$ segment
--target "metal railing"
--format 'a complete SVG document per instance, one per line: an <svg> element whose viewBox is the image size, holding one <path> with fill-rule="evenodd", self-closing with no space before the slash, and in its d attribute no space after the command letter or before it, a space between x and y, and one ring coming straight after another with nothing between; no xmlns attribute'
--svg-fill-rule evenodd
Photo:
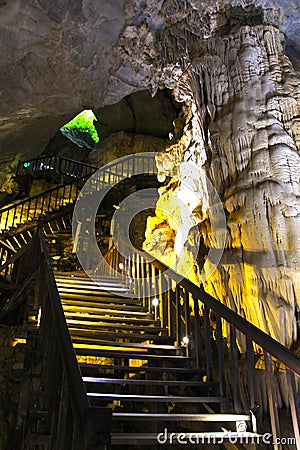
<svg viewBox="0 0 300 450"><path fill-rule="evenodd" d="M16 172L16 175L34 175L35 173L52 170L58 173L68 175L74 177L83 177L93 173L99 168L85 163L61 156L57 155L52 155L50 156L40 156L34 159L23 161L19 161Z"/></svg>
<svg viewBox="0 0 300 450"><path fill-rule="evenodd" d="M219 385L219 396L224 397L231 396L233 400L233 413L251 412L254 431L265 413L260 393L265 380L268 404L266 405L269 416L273 445L275 450L283 448L279 442L286 429L280 429L280 419L277 396L280 383L285 381L288 388L289 405L296 449L300 450L300 417L299 398L300 374L300 357L291 351L200 288L165 265L144 252L134 249L129 250L119 244L120 253L115 247L111 248L106 257L108 265L102 264L98 269L98 273L112 275L118 272L123 279L128 281L133 291L154 314L168 330L169 336L174 336L176 344L186 345L186 353L195 357L197 367L201 373L205 374L207 382L217 381ZM229 377L231 381L230 393L228 385ZM244 354L240 348L245 348Z"/></svg>
<svg viewBox="0 0 300 450"><path fill-rule="evenodd" d="M21 294L32 282L34 286L34 305L31 305L37 317L35 329L38 334L38 347L35 351L35 361L38 354L40 359L37 365L40 367L38 392L42 392L36 401L37 415L40 411L44 412L43 434L47 441L48 448L59 448L75 450L87 449L97 441L98 449L106 449L111 426L111 408L91 407L89 402L67 326L51 265L43 230L39 228L32 240L0 267L0 273L6 270L9 265L16 284L21 284L19 288L1 310L1 319L19 307L28 297ZM36 433L41 434L40 427L32 425L32 418L24 421L24 449L30 447L31 439L35 439ZM33 414L28 403L28 415ZM28 367L29 372L33 367Z"/></svg>
<svg viewBox="0 0 300 450"><path fill-rule="evenodd" d="M76 200L85 178L80 178L68 183L63 184L41 193L8 206L0 209L0 233L8 230L12 227L23 224L28 221L35 219L41 215L55 211L62 207L72 203Z"/></svg>
<svg viewBox="0 0 300 450"><path fill-rule="evenodd" d="M135 155L130 155L121 159L108 164L103 168L98 170L93 176L91 172L72 181L55 187L49 190L0 209L0 232L4 232L17 225L22 224L43 214L55 211L61 207L75 202L85 181L91 177L88 187L85 191L85 195L90 195L104 188L108 188L127 178L131 174L136 172L154 174L156 171L155 160L153 154L146 155L144 154L137 154ZM78 162L62 158L64 164L69 161L75 164ZM82 168L85 164L79 163ZM90 168L93 166L86 166Z"/></svg>

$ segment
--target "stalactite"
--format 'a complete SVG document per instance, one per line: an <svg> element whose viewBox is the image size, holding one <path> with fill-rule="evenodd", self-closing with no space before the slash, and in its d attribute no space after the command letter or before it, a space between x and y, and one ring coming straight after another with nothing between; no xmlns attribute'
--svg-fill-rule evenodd
<svg viewBox="0 0 300 450"><path fill-rule="evenodd" d="M199 41L200 52L178 82L174 92L176 98L188 104L185 133L180 142L168 150L171 156L177 148L177 155L174 161L177 171L176 179L179 183L172 192L178 195L181 191L182 175L180 168L180 160L192 160L206 171L222 198L227 215L227 234L226 246L220 265L204 283L206 290L279 341L289 347L297 338L295 307L300 304L299 277L300 258L299 225L300 210L299 197L299 116L300 102L299 79L283 53L278 30L270 25L241 27L236 33L229 36L211 38ZM205 204L206 186L203 184L199 203L191 215L177 220L186 220L191 229L197 223L205 245L209 248L218 245L218 235L212 232ZM160 172L168 171L168 159L161 158ZM147 249L155 254L155 246L146 245ZM244 352L244 344L241 340L240 347ZM172 187L170 183L163 195ZM172 260L173 245L169 255ZM170 225L164 221L167 231ZM176 227L171 230L175 237ZM198 185L191 183L196 191Z"/></svg>

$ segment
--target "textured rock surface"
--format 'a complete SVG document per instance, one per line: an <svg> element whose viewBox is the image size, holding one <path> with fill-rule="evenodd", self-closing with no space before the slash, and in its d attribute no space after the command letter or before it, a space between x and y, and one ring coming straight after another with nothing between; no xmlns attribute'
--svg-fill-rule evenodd
<svg viewBox="0 0 300 450"><path fill-rule="evenodd" d="M232 9L229 2L209 0L202 1L198 0L120 0L116 2L86 0L61 2L57 0L12 0L0 3L1 56L0 143L2 164L12 161L17 153L21 152L24 157L30 157L42 152L47 143L63 124L67 122L83 109L96 108L115 103L130 93L145 88L155 93L158 87L173 87L190 61L190 53L195 50L191 44L200 38L210 36L219 27L228 32L240 22L256 20L272 21L267 12L262 15L261 6L268 9L270 0L253 0L254 8L245 0L232 0L233 9L238 5L248 8L248 12ZM280 9L280 28L286 36L287 47L295 58L299 58L299 2L295 0L275 0L274 5Z"/></svg>
<svg viewBox="0 0 300 450"><path fill-rule="evenodd" d="M246 26L227 37L202 40L200 54L181 78L175 90L177 98L187 102L190 106L185 138L169 152L178 168L177 181L172 180L158 204L163 203L165 196L173 190L180 199L185 175L182 171L182 161L194 161L196 165L203 167L217 189L226 209L228 231L226 246L219 268L204 283L207 291L286 345L290 345L297 338L295 307L300 305L299 288L300 244L299 228L300 206L299 200L300 146L299 136L300 80L289 61L283 54L277 29L271 26ZM204 183L201 190L195 183L195 193L199 199L199 206L191 205L191 199L186 197L186 205L190 206L189 228L200 222L201 235L207 248L220 248L219 236L211 232L211 222L205 200L207 190ZM157 220L150 231L152 243L146 242L148 250L160 252L160 244L153 242L154 236L159 233L158 223L163 223L168 235L176 235L178 228L158 211ZM168 172L170 156L160 162L162 175ZM178 223L186 221L179 200L177 202ZM172 252L178 256L175 238Z"/></svg>
<svg viewBox="0 0 300 450"><path fill-rule="evenodd" d="M177 97L190 103L185 134L174 151L175 159L192 157L199 166L203 165L222 197L228 214L228 246L220 269L206 288L249 318L261 317L259 325L283 342L290 344L295 337L294 309L297 295L299 243L296 225L299 208L296 190L298 186L299 102L299 81L281 49L282 40L297 66L299 62L299 1L293 0L257 0L234 0L230 2L209 0L134 0L113 2L88 0L60 2L56 0L14 0L0 3L1 49L0 145L2 165L15 160L17 152L25 158L40 153L59 128L84 108L97 108L115 103L130 93L147 88L153 94L160 88L174 88L179 79ZM211 247L212 237L201 200L195 215L206 245ZM173 189L181 189L176 183L181 174L179 169ZM193 218L191 214L186 220L191 225ZM221 288L221 278L226 284Z"/></svg>

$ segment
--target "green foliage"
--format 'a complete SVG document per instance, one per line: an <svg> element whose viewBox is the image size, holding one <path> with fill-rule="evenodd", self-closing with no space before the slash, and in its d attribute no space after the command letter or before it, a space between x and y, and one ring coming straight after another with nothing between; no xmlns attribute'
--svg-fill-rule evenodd
<svg viewBox="0 0 300 450"><path fill-rule="evenodd" d="M99 137L96 129L93 122L97 119L95 115L92 110L85 110L80 113L73 119L61 128L67 128L72 129L76 128L84 132L88 132L95 143L99 143Z"/></svg>

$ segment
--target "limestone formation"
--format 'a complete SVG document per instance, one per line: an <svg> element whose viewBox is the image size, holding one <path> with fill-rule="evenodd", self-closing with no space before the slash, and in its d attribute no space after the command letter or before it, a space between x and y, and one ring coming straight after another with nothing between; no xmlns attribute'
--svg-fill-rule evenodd
<svg viewBox="0 0 300 450"><path fill-rule="evenodd" d="M296 307L300 305L299 288L300 247L299 220L300 215L299 188L300 159L299 154L299 135L300 79L282 50L279 32L275 27L269 25L243 26L232 35L199 41L198 55L179 81L175 90L176 98L189 104L185 136L178 144L170 148L169 154L159 162L161 177L170 172L170 160L177 168L177 175L164 190L158 203L158 207L172 191L182 201L180 194L185 183L181 162L190 160L205 170L223 202L227 218L227 235L226 246L220 265L209 278L203 280L203 273L198 276L199 281L203 281L207 291L285 345L289 346L297 339L296 318ZM194 210L187 220L192 231L197 223L206 248L218 248L221 244L218 234L212 232L206 201L207 191L204 183L199 188L199 178L194 184L199 205L190 205L190 196L185 198L185 205ZM167 235L174 235L174 246L168 251L175 254L170 259L176 260L176 234L179 227L158 212L144 247L150 251L160 253L159 243L154 238L163 222ZM187 219L179 200L174 208L179 216L177 223ZM190 244L186 235L185 254L191 253Z"/></svg>

